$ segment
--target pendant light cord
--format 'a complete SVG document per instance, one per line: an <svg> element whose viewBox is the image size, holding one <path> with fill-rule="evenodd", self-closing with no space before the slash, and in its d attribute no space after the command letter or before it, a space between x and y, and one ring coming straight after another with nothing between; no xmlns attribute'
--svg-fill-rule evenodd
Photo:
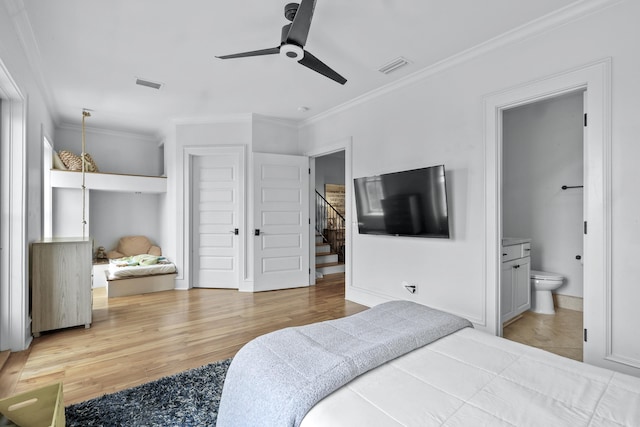
<svg viewBox="0 0 640 427"><path fill-rule="evenodd" d="M82 238L85 239L86 235L86 191L85 179L86 169L86 159L85 150L86 146L85 137L85 118L92 116L89 112L83 109L82 116L82 151L81 155L82 163L82 187L81 185L82 193Z"/></svg>

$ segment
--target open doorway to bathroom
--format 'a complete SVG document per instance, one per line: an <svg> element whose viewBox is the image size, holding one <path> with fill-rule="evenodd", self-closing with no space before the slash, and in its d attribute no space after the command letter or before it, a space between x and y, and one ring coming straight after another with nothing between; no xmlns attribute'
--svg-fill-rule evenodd
<svg viewBox="0 0 640 427"><path fill-rule="evenodd" d="M501 274L501 307L504 337L581 361L583 356L583 235L584 203L584 89L504 110L502 118L502 214L503 260ZM545 303L544 299L550 292L541 288L552 282L546 279L558 279L551 299ZM545 278L544 282L535 282L536 278Z"/></svg>

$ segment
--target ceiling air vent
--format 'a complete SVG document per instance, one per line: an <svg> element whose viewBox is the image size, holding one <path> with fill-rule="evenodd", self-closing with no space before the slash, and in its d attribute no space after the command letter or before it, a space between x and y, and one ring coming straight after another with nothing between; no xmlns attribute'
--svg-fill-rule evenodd
<svg viewBox="0 0 640 427"><path fill-rule="evenodd" d="M402 57L397 57L399 58L395 59L388 63L380 67L378 70L379 71L384 74L388 74L399 69L400 68L405 66L409 64L408 60Z"/></svg>
<svg viewBox="0 0 640 427"><path fill-rule="evenodd" d="M161 88L163 84L159 83L150 81L138 78L136 78L136 84L139 85L149 87L157 90Z"/></svg>

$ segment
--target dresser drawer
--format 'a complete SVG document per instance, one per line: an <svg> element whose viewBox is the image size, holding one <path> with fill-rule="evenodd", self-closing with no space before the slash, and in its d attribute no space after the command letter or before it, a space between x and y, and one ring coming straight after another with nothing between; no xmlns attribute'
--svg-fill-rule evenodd
<svg viewBox="0 0 640 427"><path fill-rule="evenodd" d="M508 261L522 257L522 244L517 244L519 245L502 246L502 262Z"/></svg>
<svg viewBox="0 0 640 427"><path fill-rule="evenodd" d="M504 262L520 258L530 257L531 247L529 242L512 245L504 246L502 248L502 262Z"/></svg>

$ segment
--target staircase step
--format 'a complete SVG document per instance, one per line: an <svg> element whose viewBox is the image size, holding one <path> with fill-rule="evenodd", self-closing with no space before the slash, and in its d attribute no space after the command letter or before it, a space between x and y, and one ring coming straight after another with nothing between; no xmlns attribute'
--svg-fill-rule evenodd
<svg viewBox="0 0 640 427"><path fill-rule="evenodd" d="M318 233L315 237L315 240L316 244L320 243L324 243L324 239L322 235L318 235Z"/></svg>
<svg viewBox="0 0 640 427"><path fill-rule="evenodd" d="M338 261L338 254L332 253L324 253L322 254L316 254L316 265L320 265L330 263L337 263Z"/></svg>
<svg viewBox="0 0 640 427"><path fill-rule="evenodd" d="M330 252L330 246L328 243L325 243L321 244L316 244L316 254Z"/></svg>
<svg viewBox="0 0 640 427"><path fill-rule="evenodd" d="M332 262L334 263L316 264L316 271L322 274L322 275L338 273L345 272L345 264L341 262Z"/></svg>

